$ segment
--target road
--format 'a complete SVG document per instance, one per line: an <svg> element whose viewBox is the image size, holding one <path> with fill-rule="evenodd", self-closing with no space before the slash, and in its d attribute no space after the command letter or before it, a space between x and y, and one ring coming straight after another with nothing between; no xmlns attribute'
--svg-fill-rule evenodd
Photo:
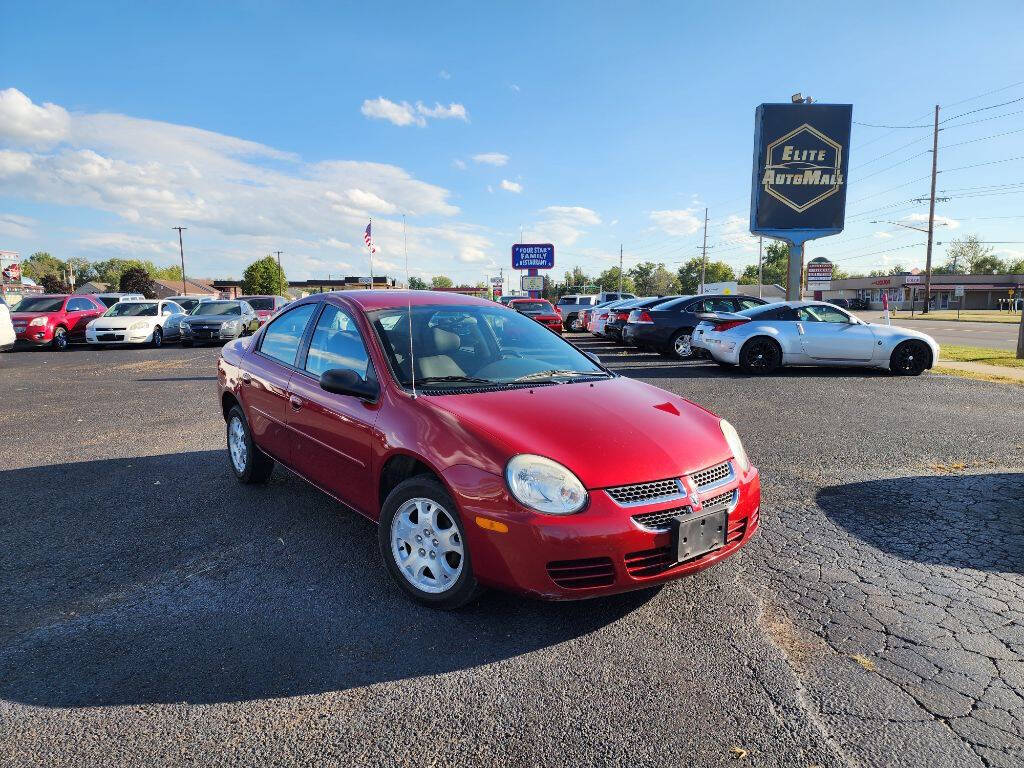
<svg viewBox="0 0 1024 768"><path fill-rule="evenodd" d="M930 320L922 321L902 318L891 323L929 334L938 341L940 345L948 344L995 348L1016 351L1019 325L1006 323L934 321ZM876 316L868 313L861 313L866 321L884 323L884 316L880 314Z"/></svg>
<svg viewBox="0 0 1024 768"><path fill-rule="evenodd" d="M458 614L437 613L410 603L382 570L371 525L280 468L267 487L239 487L229 471L214 387L215 349L73 351L0 355L5 408L0 411L0 541L0 766L339 765L922 766L1020 766L1024 752L1024 443L1006 433L1006 415L1024 412L1024 389L928 374L913 380L869 372L794 370L757 380L701 363L677 364L577 336L619 372L686 396L732 420L761 470L764 490L761 533L738 556L661 590L581 603L543 603L492 592Z"/></svg>

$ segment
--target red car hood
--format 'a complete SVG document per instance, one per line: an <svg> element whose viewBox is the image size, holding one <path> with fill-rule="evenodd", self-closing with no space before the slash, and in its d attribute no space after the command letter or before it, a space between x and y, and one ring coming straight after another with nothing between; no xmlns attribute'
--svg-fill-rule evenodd
<svg viewBox="0 0 1024 768"><path fill-rule="evenodd" d="M17 311L11 313L11 317L12 321L26 321L31 320L37 317L45 317L49 318L58 313L44 312L15 312Z"/></svg>
<svg viewBox="0 0 1024 768"><path fill-rule="evenodd" d="M584 382L464 395L431 396L423 399L451 413L462 423L506 455L505 460L518 453L530 453L546 456L570 468L587 488L592 489L671 478L716 464L732 456L719 427L719 418L686 400L655 387L622 377L588 384Z"/></svg>

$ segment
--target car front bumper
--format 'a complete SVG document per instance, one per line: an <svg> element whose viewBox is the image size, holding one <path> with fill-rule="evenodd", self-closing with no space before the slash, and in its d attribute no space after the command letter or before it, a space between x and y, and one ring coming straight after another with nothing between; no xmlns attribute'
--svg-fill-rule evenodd
<svg viewBox="0 0 1024 768"><path fill-rule="evenodd" d="M86 341L91 344L140 344L152 342L152 331L145 329L135 330L117 329L98 331L91 329L86 330Z"/></svg>
<svg viewBox="0 0 1024 768"><path fill-rule="evenodd" d="M16 346L43 346L52 342L54 328L51 326L26 326L23 331L15 327L15 342Z"/></svg>
<svg viewBox="0 0 1024 768"><path fill-rule="evenodd" d="M222 327L221 329L208 331L205 329L199 329L181 330L181 340L195 343L216 343L228 341L236 338L240 336L242 332L241 328L233 330L226 330Z"/></svg>
<svg viewBox="0 0 1024 768"><path fill-rule="evenodd" d="M637 515L692 506L695 514L701 513L696 500L691 497L632 507L619 506L604 490L591 491L589 505L583 512L566 516L541 515L525 509L509 497L502 478L462 464L445 472L445 482L453 489L463 523L475 574L481 584L547 599L564 600L588 598L646 588L698 572L736 553L751 539L759 524L760 496L759 474L755 468L712 493L737 492L727 518L726 544L717 549L684 562L676 562L672 548L672 533L644 528L633 519ZM477 522L478 518L499 523L508 530L500 533Z"/></svg>

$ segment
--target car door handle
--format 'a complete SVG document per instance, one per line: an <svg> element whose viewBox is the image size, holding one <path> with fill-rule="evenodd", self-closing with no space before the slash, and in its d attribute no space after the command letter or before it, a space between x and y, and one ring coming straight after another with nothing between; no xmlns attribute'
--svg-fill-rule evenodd
<svg viewBox="0 0 1024 768"><path fill-rule="evenodd" d="M805 331L804 331L803 323L799 322L795 324L799 335L804 335Z"/></svg>
<svg viewBox="0 0 1024 768"><path fill-rule="evenodd" d="M292 410L296 411L300 410L304 402L299 398L293 395L289 397L289 402Z"/></svg>

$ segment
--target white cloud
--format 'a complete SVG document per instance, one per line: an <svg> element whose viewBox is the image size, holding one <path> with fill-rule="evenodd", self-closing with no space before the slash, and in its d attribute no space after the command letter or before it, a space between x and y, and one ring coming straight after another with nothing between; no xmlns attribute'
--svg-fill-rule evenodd
<svg viewBox="0 0 1024 768"><path fill-rule="evenodd" d="M0 140L7 141L32 147L45 147L55 145L67 136L70 124L70 116L64 108L51 103L45 103L41 106L33 104L27 96L15 88L8 88L0 92Z"/></svg>
<svg viewBox="0 0 1024 768"><path fill-rule="evenodd" d="M598 213L589 208L578 206L549 206L541 210L542 220L531 226L531 230L541 235L541 241L548 241L561 245L571 245L577 242L586 232L585 227L601 225L601 219Z"/></svg>
<svg viewBox="0 0 1024 768"><path fill-rule="evenodd" d="M424 117L417 115L412 105L404 101L400 103L393 102L383 97L379 97L374 100L366 99L361 106L361 113L368 118L386 120L397 126L404 126L413 124L425 127L426 121Z"/></svg>
<svg viewBox="0 0 1024 768"><path fill-rule="evenodd" d="M445 80L450 80L452 76L446 69L442 69L438 74L438 77Z"/></svg>
<svg viewBox="0 0 1024 768"><path fill-rule="evenodd" d="M508 180L503 179L500 184L501 189L518 194L522 192L523 188L521 184Z"/></svg>
<svg viewBox="0 0 1024 768"><path fill-rule="evenodd" d="M563 221L585 225L595 226L601 224L601 218L596 212L588 208L577 206L547 206L542 212L550 218L557 218Z"/></svg>
<svg viewBox="0 0 1024 768"><path fill-rule="evenodd" d="M456 158L452 163L454 167L460 170L465 170L467 167L466 163L461 159Z"/></svg>
<svg viewBox="0 0 1024 768"><path fill-rule="evenodd" d="M937 215L934 217L935 227L943 226L948 229L955 229L960 227L960 220L958 220L943 216ZM902 221L913 222L922 222L926 224L929 218L927 214L921 213L913 214L903 217Z"/></svg>
<svg viewBox="0 0 1024 768"><path fill-rule="evenodd" d="M499 167L507 165L509 160L509 156L505 154L497 152L478 153L472 157L473 161L479 164L485 164Z"/></svg>
<svg viewBox="0 0 1024 768"><path fill-rule="evenodd" d="M394 102L382 96L375 99L366 99L361 106L361 113L368 118L386 120L398 126L416 125L422 127L427 126L427 118L440 119L459 119L463 121L468 121L468 114L466 108L461 104L452 102L447 107L436 102L432 108L418 101L415 106L406 101Z"/></svg>
<svg viewBox="0 0 1024 768"><path fill-rule="evenodd" d="M12 237L28 238L34 235L32 227L37 223L35 219L10 213L0 213L0 235Z"/></svg>
<svg viewBox="0 0 1024 768"><path fill-rule="evenodd" d="M111 226L109 216L95 215L95 230L60 234L50 221L46 229L54 231L51 248L74 248L98 257L105 251L142 254L169 264L177 258L177 242L168 228L174 224L186 225L186 254L191 275L238 276L248 262L278 248L285 250L286 271L295 279L367 271L362 235L368 216L373 214L375 240L383 255L403 253L400 212L409 218L410 259L415 253L419 266L444 271L454 261L485 265L491 250L487 232L456 219L460 212L447 189L416 178L399 166L343 158L307 164L299 156L247 140L191 127L118 115L72 113L60 143L43 149L35 137L7 131L13 146L0 150L0 195L17 200L78 207L117 217ZM0 222L15 249L32 246L26 223L6 215ZM336 259L345 250L347 267Z"/></svg>
<svg viewBox="0 0 1024 768"><path fill-rule="evenodd" d="M513 83L509 85L509 87L513 92L518 93L521 91L520 86L517 84Z"/></svg>
<svg viewBox="0 0 1024 768"><path fill-rule="evenodd" d="M697 215L693 209L679 209L675 210L660 210L650 212L649 217L659 228L667 234L681 236L693 234L703 227L703 217Z"/></svg>
<svg viewBox="0 0 1024 768"><path fill-rule="evenodd" d="M416 111L421 115L437 119L459 119L463 121L468 121L468 115L466 109L462 104L456 103L450 103L447 107L435 102L434 108L426 107L422 102L417 102Z"/></svg>

